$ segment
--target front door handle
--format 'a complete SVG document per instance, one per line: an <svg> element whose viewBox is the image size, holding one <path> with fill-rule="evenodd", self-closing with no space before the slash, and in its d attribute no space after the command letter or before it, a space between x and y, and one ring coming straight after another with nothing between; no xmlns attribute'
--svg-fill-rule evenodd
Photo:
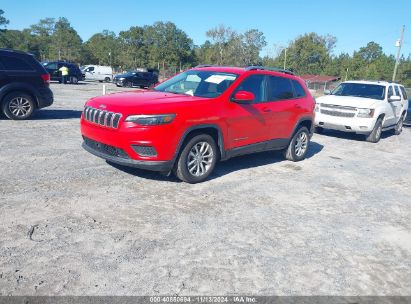
<svg viewBox="0 0 411 304"><path fill-rule="evenodd" d="M271 109L266 107L267 108L263 108L262 111L268 113L266 112L271 112Z"/></svg>

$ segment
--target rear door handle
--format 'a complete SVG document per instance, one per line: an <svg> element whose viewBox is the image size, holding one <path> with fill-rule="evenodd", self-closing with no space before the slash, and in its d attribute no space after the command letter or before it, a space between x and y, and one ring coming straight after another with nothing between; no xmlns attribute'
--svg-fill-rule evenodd
<svg viewBox="0 0 411 304"><path fill-rule="evenodd" d="M266 107L262 109L262 111L268 113L266 112L271 112L271 109Z"/></svg>
<svg viewBox="0 0 411 304"><path fill-rule="evenodd" d="M302 106L298 104L294 104L294 107L300 109L302 108Z"/></svg>

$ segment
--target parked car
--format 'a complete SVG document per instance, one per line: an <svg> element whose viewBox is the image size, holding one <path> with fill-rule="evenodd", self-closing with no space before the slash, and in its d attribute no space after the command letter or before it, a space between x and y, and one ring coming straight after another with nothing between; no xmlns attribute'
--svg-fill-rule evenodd
<svg viewBox="0 0 411 304"><path fill-rule="evenodd" d="M83 75L79 67L75 64L70 62L62 61L49 61L45 62L42 62L43 66L45 67L47 71L50 75L52 81L57 81L62 84L62 78L61 71L58 70L63 66L66 66L69 70L69 72L67 80L69 83L76 84L80 81L83 80Z"/></svg>
<svg viewBox="0 0 411 304"><path fill-rule="evenodd" d="M404 121L404 125L409 126L411 126L411 99L409 99L408 102L408 108L406 117Z"/></svg>
<svg viewBox="0 0 411 304"><path fill-rule="evenodd" d="M31 117L35 110L49 106L53 103L53 94L49 87L50 76L41 64L37 61L33 55L24 52L7 49L0 49L0 98L1 112L10 119L17 120L22 120Z"/></svg>
<svg viewBox="0 0 411 304"><path fill-rule="evenodd" d="M113 71L111 67L109 66L91 65L87 65L82 68L83 78L86 80L91 80L103 82L103 81L107 82L111 82L113 79Z"/></svg>
<svg viewBox="0 0 411 304"><path fill-rule="evenodd" d="M84 140L83 147L92 154L117 164L168 173L173 171L179 179L191 183L202 182L211 174L218 160L226 160L235 156L267 150L282 150L286 159L299 161L305 158L312 133L314 116L314 100L302 80L287 71L262 67L235 68L228 67L200 66L174 76L150 90L125 92L96 97L87 101L81 119L81 132Z"/></svg>
<svg viewBox="0 0 411 304"><path fill-rule="evenodd" d="M115 76L113 80L113 84L114 83L119 87L131 87L135 86L143 88L148 87L150 87L158 83L158 74L157 74L153 72L143 72L135 71L133 72L129 72L125 74L120 74Z"/></svg>
<svg viewBox="0 0 411 304"><path fill-rule="evenodd" d="M382 131L391 130L395 130L395 134L400 134L407 114L408 104L408 98L404 87L396 83L392 83L380 81L350 81L341 83L333 92L324 92L328 95L317 98L315 124L318 132L321 132L324 128L364 134L367 141L375 143L379 141L381 136Z"/></svg>

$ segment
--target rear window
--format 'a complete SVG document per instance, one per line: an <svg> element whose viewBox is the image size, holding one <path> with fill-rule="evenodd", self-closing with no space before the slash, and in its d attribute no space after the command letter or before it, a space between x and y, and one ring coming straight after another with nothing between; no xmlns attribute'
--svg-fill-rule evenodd
<svg viewBox="0 0 411 304"><path fill-rule="evenodd" d="M5 70L16 71L31 71L35 70L31 65L22 58L18 58L9 56L1 56L0 60Z"/></svg>
<svg viewBox="0 0 411 304"><path fill-rule="evenodd" d="M305 91L299 82L295 80L292 80L293 85L294 87L296 98L307 96L306 95Z"/></svg>

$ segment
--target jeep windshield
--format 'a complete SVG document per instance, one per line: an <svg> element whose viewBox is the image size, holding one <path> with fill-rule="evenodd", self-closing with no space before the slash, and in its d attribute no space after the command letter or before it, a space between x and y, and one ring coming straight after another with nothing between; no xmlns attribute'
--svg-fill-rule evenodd
<svg viewBox="0 0 411 304"><path fill-rule="evenodd" d="M371 84L357 83L342 83L330 94L338 96L351 96L358 97L375 99L380 100L384 100L385 96L385 86Z"/></svg>
<svg viewBox="0 0 411 304"><path fill-rule="evenodd" d="M212 98L217 97L224 93L237 78L237 74L218 72L211 71L189 70L173 77L158 85L153 89L156 91L200 97Z"/></svg>

